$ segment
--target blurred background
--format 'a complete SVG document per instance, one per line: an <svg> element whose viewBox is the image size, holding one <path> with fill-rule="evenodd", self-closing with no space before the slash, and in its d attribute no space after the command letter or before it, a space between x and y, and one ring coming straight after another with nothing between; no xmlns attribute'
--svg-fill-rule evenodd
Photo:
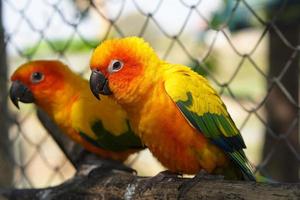
<svg viewBox="0 0 300 200"><path fill-rule="evenodd" d="M197 72L207 77L221 95L232 117L241 131L247 146L246 154L256 168L256 172L279 182L299 182L300 166L299 127L299 85L300 21L300 0L153 0L149 1L139 0L9 0L1 0L0 5L0 139L0 187L34 188L58 185L75 174L74 168L51 137L37 119L35 106L22 104L19 112L8 99L9 78L12 73L21 63L35 59L59 59L65 62L75 71L89 77L89 58L93 49L103 40L109 38L137 35L145 38L154 48L161 58L173 63L181 63L191 67ZM128 163L137 170L139 175L148 176L154 175L164 169L147 150L129 158Z"/></svg>

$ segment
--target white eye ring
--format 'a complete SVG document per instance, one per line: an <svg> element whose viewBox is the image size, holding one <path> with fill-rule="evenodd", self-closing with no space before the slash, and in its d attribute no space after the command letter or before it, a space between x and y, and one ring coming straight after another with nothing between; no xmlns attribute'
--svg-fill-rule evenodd
<svg viewBox="0 0 300 200"><path fill-rule="evenodd" d="M43 73L39 72L33 72L31 75L31 82L33 83L37 83L41 82L44 78L44 77Z"/></svg>
<svg viewBox="0 0 300 200"><path fill-rule="evenodd" d="M108 67L108 71L109 73L113 73L118 71L122 69L124 65L122 61L114 59L114 60L111 61Z"/></svg>

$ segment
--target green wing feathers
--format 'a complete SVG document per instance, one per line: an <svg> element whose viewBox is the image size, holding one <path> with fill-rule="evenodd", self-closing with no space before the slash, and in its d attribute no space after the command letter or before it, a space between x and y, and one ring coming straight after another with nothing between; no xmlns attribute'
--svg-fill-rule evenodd
<svg viewBox="0 0 300 200"><path fill-rule="evenodd" d="M100 97L103 99L100 101L96 100L89 90L88 85L87 86L86 93L81 93L80 99L75 102L72 107L71 118L72 127L79 132L82 138L95 146L99 147L106 150L112 151L119 152L127 150L142 149L144 148L144 146L138 137L134 133L130 127L126 113L116 102L106 97Z"/></svg>
<svg viewBox="0 0 300 200"><path fill-rule="evenodd" d="M92 144L103 149L112 151L119 152L131 149L141 149L145 148L141 141L140 140L130 129L120 135L114 135L110 132L106 130L103 126L101 121L96 121L98 122L93 123L92 127L91 127L96 136L96 137L92 138L87 134L81 131L80 132L81 137L83 138ZM128 127L130 127L128 122L127 121Z"/></svg>
<svg viewBox="0 0 300 200"><path fill-rule="evenodd" d="M255 180L252 170L252 166L247 159L243 151L246 147L240 133L227 111L226 107L213 88L209 85L208 81L188 68L179 66L179 67L169 71L172 75L166 76L165 87L167 93L176 104L190 124L202 133L226 153L241 171L246 179L251 180Z"/></svg>

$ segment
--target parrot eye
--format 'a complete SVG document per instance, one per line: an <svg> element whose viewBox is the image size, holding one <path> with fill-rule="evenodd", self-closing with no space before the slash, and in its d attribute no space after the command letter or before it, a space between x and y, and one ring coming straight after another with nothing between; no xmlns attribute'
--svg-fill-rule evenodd
<svg viewBox="0 0 300 200"><path fill-rule="evenodd" d="M122 69L123 65L124 65L123 62L122 62L118 60L112 60L109 65L108 68L108 72L112 73L115 72L116 72Z"/></svg>
<svg viewBox="0 0 300 200"><path fill-rule="evenodd" d="M36 83L37 83L43 80L44 79L44 75L40 72L34 72L33 74L32 72L31 78L31 82Z"/></svg>

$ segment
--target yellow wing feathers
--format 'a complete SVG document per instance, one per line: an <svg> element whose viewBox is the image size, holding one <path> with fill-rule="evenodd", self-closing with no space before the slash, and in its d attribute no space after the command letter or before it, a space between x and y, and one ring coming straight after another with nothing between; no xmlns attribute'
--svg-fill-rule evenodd
<svg viewBox="0 0 300 200"><path fill-rule="evenodd" d="M106 98L108 97L101 97L103 100L99 101L87 91L86 94L82 93L80 98L74 104L72 108L71 115L72 126L78 131L82 131L89 136L94 139L98 138L97 137L91 128L94 123L98 121L102 122L104 128L114 136L118 136L128 131L128 127L126 113L122 110L120 106L113 101Z"/></svg>
<svg viewBox="0 0 300 200"><path fill-rule="evenodd" d="M188 94L191 94L193 101L189 105L188 109L198 114L198 115L202 115L207 112L215 114L222 114L227 116L228 114L224 105L220 98L217 94L215 90L211 87L206 79L185 66L177 65L166 71L165 78L165 88L167 93L175 102L180 101L188 101L189 99Z"/></svg>

